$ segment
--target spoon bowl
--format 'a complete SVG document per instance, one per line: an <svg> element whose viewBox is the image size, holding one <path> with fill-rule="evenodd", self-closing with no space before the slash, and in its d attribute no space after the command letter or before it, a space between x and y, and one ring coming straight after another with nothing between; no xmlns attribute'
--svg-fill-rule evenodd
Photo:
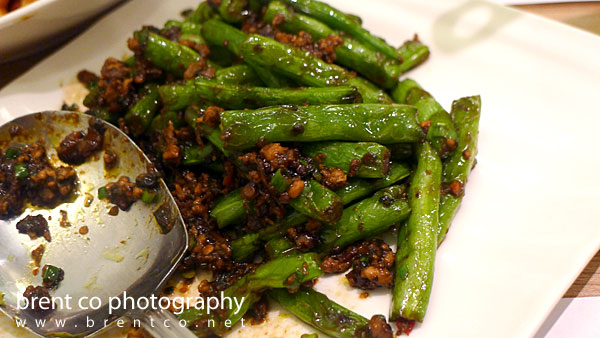
<svg viewBox="0 0 600 338"><path fill-rule="evenodd" d="M104 138L104 149L93 155L83 164L75 166L79 182L77 192L72 200L51 209L27 206L21 215L0 222L0 292L4 294L4 304L0 310L12 317L21 319L30 331L43 336L67 334L75 336L88 335L108 326L111 322L131 312L132 308L109 309L109 299L126 296L136 300L158 292L171 275L187 248L188 239L184 224L175 202L163 180L159 180L158 197L155 203L135 202L128 211L120 211L113 217L108 212L113 205L98 198L98 188L115 181L121 176L128 176L133 182L139 174L146 173L152 164L133 141L113 125L103 122L106 127ZM0 149L15 145L39 142L45 146L50 163L54 166L64 165L56 154L56 149L62 139L73 131L86 129L94 117L71 112L48 111L22 116L0 127ZM41 272L34 276L31 252L41 244L46 247L39 267L50 264L64 269L64 279L56 290L50 291L57 308L42 315L22 309L22 295L28 285L42 285ZM42 215L47 220L52 239L49 243L43 238L32 239L16 230L16 223L28 215ZM103 152L109 149L116 154L119 162L115 169L104 169ZM20 136L11 137L10 129L19 126L25 131ZM35 325L35 319L46 319L45 325ZM65 211L69 225L60 224ZM158 211L161 215L159 224L154 214Z"/></svg>

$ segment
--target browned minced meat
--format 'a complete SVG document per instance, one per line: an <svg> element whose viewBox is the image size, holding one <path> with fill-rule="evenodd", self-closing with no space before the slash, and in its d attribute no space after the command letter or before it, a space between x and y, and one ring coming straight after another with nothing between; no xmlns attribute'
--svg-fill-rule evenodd
<svg viewBox="0 0 600 338"><path fill-rule="evenodd" d="M163 71L159 68L155 67L152 63L144 59L136 59L133 66L133 79L136 84L140 84L148 82L155 81L159 80L163 75Z"/></svg>
<svg viewBox="0 0 600 338"><path fill-rule="evenodd" d="M456 197L460 197L464 194L464 190L463 183L460 181L456 180L448 183L442 183L441 188L441 194L450 194Z"/></svg>
<svg viewBox="0 0 600 338"><path fill-rule="evenodd" d="M178 41L182 33L181 28L176 26L173 26L166 29L160 31L160 35L172 41Z"/></svg>
<svg viewBox="0 0 600 338"><path fill-rule="evenodd" d="M32 258L36 267L39 267L44 253L45 251L45 246L42 244L35 248L37 249L32 250L31 255Z"/></svg>
<svg viewBox="0 0 600 338"><path fill-rule="evenodd" d="M43 237L49 242L51 241L51 237L46 219L41 215L36 215L34 216L28 215L17 223L16 227L19 233L28 234L31 239L36 239L39 237Z"/></svg>
<svg viewBox="0 0 600 338"><path fill-rule="evenodd" d="M275 31L271 25L264 22L260 16L256 13L252 13L252 14L244 18L241 29L244 33L249 34L257 34L271 38L274 38Z"/></svg>
<svg viewBox="0 0 600 338"><path fill-rule="evenodd" d="M344 171L339 168L333 168L320 165L320 172L322 176L321 183L328 188L332 190L336 190L341 188L347 185L347 176Z"/></svg>
<svg viewBox="0 0 600 338"><path fill-rule="evenodd" d="M220 114L223 110L222 108L214 106L208 106L210 107L206 108L202 116L198 118L196 122L199 123L203 123L209 126L214 127L218 126L220 123Z"/></svg>
<svg viewBox="0 0 600 338"><path fill-rule="evenodd" d="M289 197L293 199L299 197L303 190L304 190L305 184L301 179L295 179L290 185L287 191Z"/></svg>
<svg viewBox="0 0 600 338"><path fill-rule="evenodd" d="M114 151L106 149L103 156L104 165L105 169L109 170L114 169L117 165L119 160L118 156Z"/></svg>
<svg viewBox="0 0 600 338"><path fill-rule="evenodd" d="M221 191L216 180L209 175L205 173L197 175L189 170L177 175L174 184L173 190L171 191L183 216L184 220L190 221L200 217L210 221L209 211L215 198L219 196Z"/></svg>
<svg viewBox="0 0 600 338"><path fill-rule="evenodd" d="M308 33L301 31L297 34L291 34L275 30L274 38L278 41L282 43L296 47L309 52L314 56L323 60L328 63L333 63L336 59L336 55L335 50L338 46L342 45L344 41L341 37L334 35L329 35L327 38L321 39L317 42L313 41L312 36Z"/></svg>
<svg viewBox="0 0 600 338"><path fill-rule="evenodd" d="M194 41L190 40L180 40L179 42L183 45L187 46L193 49L199 53L202 58L206 58L210 53L210 51L209 47L205 44L199 44Z"/></svg>
<svg viewBox="0 0 600 338"><path fill-rule="evenodd" d="M133 85L134 81L132 75L132 69L123 62L111 57L107 59L102 67L100 79L98 83L101 95L99 102L100 106L107 108L109 112L120 112L125 110L135 101L136 91Z"/></svg>
<svg viewBox="0 0 600 338"><path fill-rule="evenodd" d="M19 136L25 135L26 133L25 129L22 126L14 124L9 127L9 135L13 138Z"/></svg>
<svg viewBox="0 0 600 338"><path fill-rule="evenodd" d="M57 149L57 155L63 162L76 165L84 163L87 159L90 156L102 148L104 141L104 133L105 129L101 121L95 119L90 120L90 125L87 131L75 131L66 136L60 143Z"/></svg>
<svg viewBox="0 0 600 338"><path fill-rule="evenodd" d="M391 287L393 283L393 274L394 254L390 247L381 240L376 239L372 240L366 240L354 245L350 246L343 251L332 255L325 258L322 263L322 267L325 272L332 273L336 273L345 271L352 266L352 270L345 275L351 286L365 290L374 289L380 286Z"/></svg>
<svg viewBox="0 0 600 338"><path fill-rule="evenodd" d="M60 210L59 212L61 216L59 222L60 226L63 227L70 227L71 225L71 224L68 219L68 214L66 210Z"/></svg>
<svg viewBox="0 0 600 338"><path fill-rule="evenodd" d="M107 199L112 203L118 206L120 209L125 211L128 210L133 203L142 197L143 193L143 189L139 187L126 176L122 176L115 182L111 182L106 185L107 195Z"/></svg>
<svg viewBox="0 0 600 338"><path fill-rule="evenodd" d="M84 85L87 85L92 82L98 79L98 76L95 74L91 72L86 70L81 70L77 75L77 77L78 81Z"/></svg>
<svg viewBox="0 0 600 338"><path fill-rule="evenodd" d="M183 153L178 145L179 142L176 136L176 132L172 122L170 120L168 126L161 131L160 136L161 142L164 150L162 156L162 161L166 166L173 167L178 165L182 159Z"/></svg>
<svg viewBox="0 0 600 338"><path fill-rule="evenodd" d="M209 210L213 207L215 198L221 195L221 189L216 179L205 173L197 175L189 171L176 174L172 193L185 221L188 226L188 236L194 239L195 245L189 251L179 269L186 270L198 267L207 268L213 271L226 271L232 269L231 251L228 238L218 232L216 224L209 214Z"/></svg>
<svg viewBox="0 0 600 338"><path fill-rule="evenodd" d="M225 290L247 274L255 271L257 265L246 263L239 263L234 265L231 269L219 273L213 281L203 280L199 283L198 288L199 295L202 297L219 296L219 292Z"/></svg>
<svg viewBox="0 0 600 338"><path fill-rule="evenodd" d="M374 315L369 321L365 327L358 329L355 333L355 337L360 338L393 338L393 332L390 326L382 315Z"/></svg>
<svg viewBox="0 0 600 338"><path fill-rule="evenodd" d="M23 295L24 298L28 299L28 305L27 309L33 312L37 313L41 313L53 310L54 308L54 304L52 298L49 293L49 291L46 287L29 285L24 292Z"/></svg>
<svg viewBox="0 0 600 338"><path fill-rule="evenodd" d="M36 206L53 207L69 198L76 187L76 173L72 167L61 167L55 168L50 165L43 146L37 143L16 148L18 155L8 159L5 151L0 156L0 218L9 218L20 214L27 201ZM16 178L15 169L17 165L26 165L29 176L25 178Z"/></svg>
<svg viewBox="0 0 600 338"><path fill-rule="evenodd" d="M245 315L245 316L249 321L251 325L258 325L262 323L266 320L267 314L269 309L268 304L268 300L266 296L267 295L263 295L260 300L253 304L252 306Z"/></svg>
<svg viewBox="0 0 600 338"><path fill-rule="evenodd" d="M285 147L278 143L270 143L263 146L258 153L254 152L246 153L238 158L242 163L241 170L246 172L250 181L242 191L248 216L244 229L250 232L257 231L266 225L272 224L277 220L283 218L286 213L286 207L290 200L300 195L304 188L303 178L309 176L314 170L311 159L302 158L298 149L293 149ZM279 169L285 180L290 184L286 191L281 192L271 184L271 178Z"/></svg>
<svg viewBox="0 0 600 338"><path fill-rule="evenodd" d="M58 268L58 274L57 278L52 280L52 281L47 282L43 282L43 287L47 288L48 289L53 289L57 287L64 279L64 271L62 268ZM45 265L42 270L42 277L46 272L47 267L48 269L48 265Z"/></svg>
<svg viewBox="0 0 600 338"><path fill-rule="evenodd" d="M296 248L303 252L308 252L315 248L319 244L318 229L313 228L309 228L305 227L292 227L287 230L286 233L287 238L293 241ZM308 229L314 230L312 231Z"/></svg>

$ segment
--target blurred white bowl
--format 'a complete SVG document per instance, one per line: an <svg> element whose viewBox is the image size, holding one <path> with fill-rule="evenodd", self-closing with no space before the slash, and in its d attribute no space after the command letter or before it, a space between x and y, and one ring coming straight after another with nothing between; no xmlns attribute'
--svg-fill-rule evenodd
<svg viewBox="0 0 600 338"><path fill-rule="evenodd" d="M60 34L106 9L111 5L123 0L40 0L18 9L0 17L0 63L17 58L62 41Z"/></svg>

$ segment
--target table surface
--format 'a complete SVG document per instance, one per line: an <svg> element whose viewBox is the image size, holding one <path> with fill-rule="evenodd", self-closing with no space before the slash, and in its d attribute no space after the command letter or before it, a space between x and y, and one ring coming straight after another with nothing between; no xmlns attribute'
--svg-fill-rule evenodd
<svg viewBox="0 0 600 338"><path fill-rule="evenodd" d="M594 2L586 2L564 3L529 5L525 5L513 6L515 8L539 15L568 24L587 31L600 35L600 1ZM564 297L581 297L600 296L600 252L599 250L565 294ZM0 89L6 85L62 46L70 41L68 38L65 42L60 45L37 53L27 57L0 65ZM75 37L76 32L80 32L92 23L96 19L93 19L72 30L71 33Z"/></svg>

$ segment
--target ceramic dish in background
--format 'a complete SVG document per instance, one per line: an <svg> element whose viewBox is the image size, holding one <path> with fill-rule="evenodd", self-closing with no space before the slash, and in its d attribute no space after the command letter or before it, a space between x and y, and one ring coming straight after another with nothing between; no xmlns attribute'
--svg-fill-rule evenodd
<svg viewBox="0 0 600 338"><path fill-rule="evenodd" d="M106 9L110 6L122 0L38 0L28 5L0 16L0 63L21 57L43 48L56 44L66 38L62 33Z"/></svg>
<svg viewBox="0 0 600 338"><path fill-rule="evenodd" d="M431 48L431 58L410 74L448 108L452 100L463 96L481 94L482 100L478 163L471 175L462 207L436 257L435 277L429 310L424 322L411 333L410 338L478 337L531 338L557 302L600 246L600 226L595 212L600 196L600 185L597 178L600 167L597 146L597 127L600 123L600 60L597 55L600 45L600 37L558 23L482 1L450 0L371 0L366 7L364 0L324 0L343 11L360 15L368 29L397 46L415 33ZM98 72L106 58L129 56L126 40L144 24L163 25L166 20L177 18L181 10L197 5L200 0L132 0L101 19L83 34L0 91L0 123L30 112L59 108L65 100L71 102L76 73L83 68ZM390 290L377 290L364 299L338 275L320 279L315 287L337 302L367 317L375 313L388 314ZM313 330L298 322L288 313L274 309L266 323L234 331L229 337L298 337ZM15 329L10 320L0 317L0 337L30 337Z"/></svg>

